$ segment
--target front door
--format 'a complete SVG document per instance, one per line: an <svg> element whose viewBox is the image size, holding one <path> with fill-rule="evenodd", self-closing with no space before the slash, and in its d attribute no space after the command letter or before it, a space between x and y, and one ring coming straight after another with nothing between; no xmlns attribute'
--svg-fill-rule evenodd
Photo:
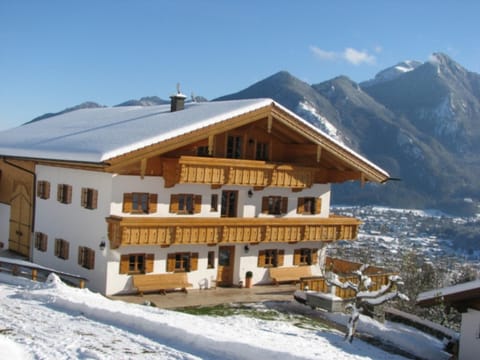
<svg viewBox="0 0 480 360"><path fill-rule="evenodd" d="M221 216L224 217L236 217L237 215L237 203L238 191L227 190L226 191L222 191L221 208Z"/></svg>
<svg viewBox="0 0 480 360"><path fill-rule="evenodd" d="M30 240L31 224L30 226L31 218L31 203L29 194L25 184L21 183L14 184L14 191L10 203L11 209L9 229L9 250L13 251L28 257L30 256Z"/></svg>
<svg viewBox="0 0 480 360"><path fill-rule="evenodd" d="M217 281L219 286L232 286L233 284L234 257L235 253L235 246L220 246L219 249L218 268L217 277Z"/></svg>

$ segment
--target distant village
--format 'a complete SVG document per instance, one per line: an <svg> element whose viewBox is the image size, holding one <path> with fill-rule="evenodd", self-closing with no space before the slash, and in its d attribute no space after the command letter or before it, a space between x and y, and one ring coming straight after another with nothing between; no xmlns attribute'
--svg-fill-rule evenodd
<svg viewBox="0 0 480 360"><path fill-rule="evenodd" d="M352 242L343 241L329 246L329 255L348 258L355 261L364 262L399 269L404 256L412 250L425 261L430 263L438 270L449 273L461 272L466 266L480 274L480 242L474 239L468 242L461 236L465 229L478 227L480 219L476 218L455 218L439 213L405 209L395 209L371 206L356 207L337 207L332 210L337 214L352 216L360 219L363 223L357 240ZM445 234L453 234L447 238Z"/></svg>

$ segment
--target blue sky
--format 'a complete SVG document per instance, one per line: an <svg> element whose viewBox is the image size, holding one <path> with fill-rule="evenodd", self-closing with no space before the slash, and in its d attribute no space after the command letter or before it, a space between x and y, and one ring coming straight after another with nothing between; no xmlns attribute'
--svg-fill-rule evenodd
<svg viewBox="0 0 480 360"><path fill-rule="evenodd" d="M472 72L480 72L480 49L478 21L480 2L473 0L456 1L444 0L362 1L358 0L250 1L213 0L209 1L113 0L54 1L0 0L0 129L16 126L46 112L56 112L85 101L94 101L109 107L130 99L156 95L166 99L176 91L176 84L180 82L182 92L212 98L238 91L281 70L285 70L308 83L318 83L340 75L345 75L358 82L372 78L378 71L407 59L426 61L432 52L444 52Z"/></svg>

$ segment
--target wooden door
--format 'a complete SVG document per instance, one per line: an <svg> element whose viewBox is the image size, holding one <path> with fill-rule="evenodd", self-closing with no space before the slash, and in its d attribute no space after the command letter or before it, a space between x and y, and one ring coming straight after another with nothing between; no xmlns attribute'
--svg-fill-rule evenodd
<svg viewBox="0 0 480 360"><path fill-rule="evenodd" d="M221 208L221 217L236 217L237 215L237 203L238 191L227 190L226 191L222 191Z"/></svg>
<svg viewBox="0 0 480 360"><path fill-rule="evenodd" d="M14 184L14 191L10 202L11 210L10 208L9 241L9 250L13 251L28 257L30 256L30 244L31 222L31 206L32 206L29 194L25 184L21 183Z"/></svg>
<svg viewBox="0 0 480 360"><path fill-rule="evenodd" d="M235 246L220 246L219 249L218 267L217 276L217 282L219 286L232 286L233 284L234 259L235 257Z"/></svg>

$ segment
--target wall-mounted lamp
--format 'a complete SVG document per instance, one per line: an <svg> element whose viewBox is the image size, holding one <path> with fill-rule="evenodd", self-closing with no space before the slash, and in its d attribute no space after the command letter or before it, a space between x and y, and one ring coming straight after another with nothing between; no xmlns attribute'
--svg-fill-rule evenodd
<svg viewBox="0 0 480 360"><path fill-rule="evenodd" d="M248 190L248 194L247 192L249 198L251 198L253 195L253 191L252 190Z"/></svg>
<svg viewBox="0 0 480 360"><path fill-rule="evenodd" d="M250 246L246 245L244 247L244 252L247 253L249 252L249 247Z"/></svg>
<svg viewBox="0 0 480 360"><path fill-rule="evenodd" d="M100 244L99 245L100 250L102 251L104 250L106 246L106 242L102 240Z"/></svg>

